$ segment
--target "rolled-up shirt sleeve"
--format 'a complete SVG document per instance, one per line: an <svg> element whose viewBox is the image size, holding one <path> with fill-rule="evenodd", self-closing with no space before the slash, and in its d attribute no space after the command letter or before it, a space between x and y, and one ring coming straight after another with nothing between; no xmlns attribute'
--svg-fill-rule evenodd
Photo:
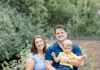
<svg viewBox="0 0 100 70"><path fill-rule="evenodd" d="M49 60L52 61L53 59L52 55L51 57L52 49L53 48L49 48L46 50L45 59L45 60Z"/></svg>
<svg viewBox="0 0 100 70"><path fill-rule="evenodd" d="M72 52L78 56L81 56L82 54L82 52L79 46L80 45L74 44L73 43L73 47Z"/></svg>

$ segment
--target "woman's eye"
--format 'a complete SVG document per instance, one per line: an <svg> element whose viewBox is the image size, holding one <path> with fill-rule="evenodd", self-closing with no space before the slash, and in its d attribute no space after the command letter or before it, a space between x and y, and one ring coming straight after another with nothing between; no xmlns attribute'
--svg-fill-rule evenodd
<svg viewBox="0 0 100 70"><path fill-rule="evenodd" d="M36 44L38 43L37 41Z"/></svg>

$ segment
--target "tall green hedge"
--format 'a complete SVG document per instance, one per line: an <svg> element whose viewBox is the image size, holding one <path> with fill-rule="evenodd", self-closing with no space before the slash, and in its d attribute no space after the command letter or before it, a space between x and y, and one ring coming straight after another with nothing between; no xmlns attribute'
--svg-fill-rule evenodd
<svg viewBox="0 0 100 70"><path fill-rule="evenodd" d="M0 4L0 61L2 61L6 59L10 59L13 55L15 55L19 53L21 49L25 48L26 45L27 47L27 43L30 43L32 39L33 36L35 35L42 34L43 36L43 29L41 29L42 25L40 24L38 24L34 26L33 23L34 19L30 16L25 16L25 14L21 14L17 12L15 8L12 8L8 5L4 4Z"/></svg>
<svg viewBox="0 0 100 70"><path fill-rule="evenodd" d="M100 20L100 14L99 16L100 12L99 14L98 12L100 5L100 1L98 0L93 1L95 0L83 0L85 1L81 0L78 0L76 3L74 13L75 11L75 13L69 21L68 24L68 28L71 36L94 36L94 37L96 36L100 36L100 24L99 24L100 22L99 18ZM99 7L98 5L99 3Z"/></svg>

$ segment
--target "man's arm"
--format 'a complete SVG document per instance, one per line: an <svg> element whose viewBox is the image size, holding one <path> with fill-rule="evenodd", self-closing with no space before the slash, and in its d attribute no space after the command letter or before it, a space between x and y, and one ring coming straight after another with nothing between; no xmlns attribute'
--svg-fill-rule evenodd
<svg viewBox="0 0 100 70"><path fill-rule="evenodd" d="M82 56L82 52L79 46L80 45L74 44L73 43L73 47L72 52L78 56ZM84 58L82 61L75 59L71 59L70 61L73 65L77 67L85 65L84 64Z"/></svg>
<svg viewBox="0 0 100 70"><path fill-rule="evenodd" d="M79 67L80 66L84 66L84 59L80 61L81 60L74 59L70 59L70 61L69 62L75 66Z"/></svg>
<svg viewBox="0 0 100 70"><path fill-rule="evenodd" d="M46 70L56 70L52 65L52 61L45 60L46 68Z"/></svg>
<svg viewBox="0 0 100 70"><path fill-rule="evenodd" d="M84 59L80 61L81 60L74 59L70 59L67 57L63 57L62 60L62 62L70 63L77 67L85 65L84 64Z"/></svg>

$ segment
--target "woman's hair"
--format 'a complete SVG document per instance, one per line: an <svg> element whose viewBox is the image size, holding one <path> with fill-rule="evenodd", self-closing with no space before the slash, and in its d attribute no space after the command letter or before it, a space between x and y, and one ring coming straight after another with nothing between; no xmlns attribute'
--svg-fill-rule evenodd
<svg viewBox="0 0 100 70"><path fill-rule="evenodd" d="M41 38L43 40L44 44L43 53L47 52L46 51L46 43L43 38L44 37L39 36L35 36L34 38L33 36L32 42L32 46L31 51L33 54L37 54L38 52L35 44L35 40L38 38Z"/></svg>

